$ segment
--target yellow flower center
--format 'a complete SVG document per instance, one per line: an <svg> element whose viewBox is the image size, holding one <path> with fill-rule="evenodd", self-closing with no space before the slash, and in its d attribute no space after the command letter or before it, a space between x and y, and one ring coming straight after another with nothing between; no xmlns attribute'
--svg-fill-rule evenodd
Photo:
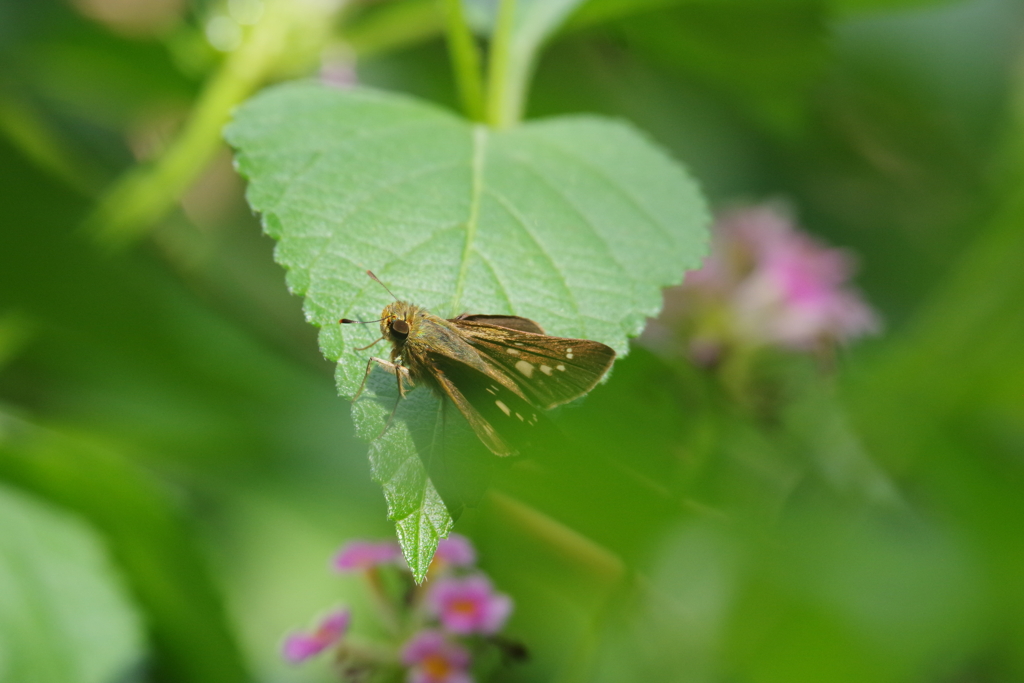
<svg viewBox="0 0 1024 683"><path fill-rule="evenodd" d="M451 671L451 667L448 660L439 654L433 654L428 656L422 661L421 666L425 673L430 677L436 679L444 679Z"/></svg>
<svg viewBox="0 0 1024 683"><path fill-rule="evenodd" d="M450 605L451 610L460 614L471 615L475 613L477 609L476 602L468 599L458 599L453 601Z"/></svg>

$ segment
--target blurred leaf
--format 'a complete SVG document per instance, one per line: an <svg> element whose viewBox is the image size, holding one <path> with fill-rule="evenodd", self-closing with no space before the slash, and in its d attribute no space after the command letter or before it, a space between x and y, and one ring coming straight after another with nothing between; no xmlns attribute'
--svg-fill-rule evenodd
<svg viewBox="0 0 1024 683"><path fill-rule="evenodd" d="M586 0L570 18L566 26L571 29L612 21L636 14L640 14L692 1L694 0Z"/></svg>
<svg viewBox="0 0 1024 683"><path fill-rule="evenodd" d="M800 127L810 89L821 76L829 59L827 15L820 3L801 0L765 3L755 0L725 2L704 0L700 2L688 2L670 10L645 14L622 22L621 27L629 45L636 53L668 68L679 71L719 91L736 103L761 125L776 133L791 135Z"/></svg>
<svg viewBox="0 0 1024 683"><path fill-rule="evenodd" d="M110 258L97 253L74 227L80 222L81 199L0 142L0 211L15 228L5 233L0 251L0 310L21 313L34 327L31 342L0 377L2 398L32 410L60 429L82 430L125 456L173 472L187 486L224 496L243 481L270 475L275 483L304 482L336 495L357 495L376 512L384 508L377 488L368 484L365 445L355 438L347 405L338 399L329 378L333 368L316 350L315 331L303 321L300 303L281 287L281 270L272 260L272 241L259 233L255 218L234 227L240 239L222 242L223 230L210 231L219 244L208 267L237 289L222 288L190 271L180 278L149 249ZM258 295L262 288L275 293L276 308ZM261 326L274 328L280 336L261 334Z"/></svg>
<svg viewBox="0 0 1024 683"><path fill-rule="evenodd" d="M914 513L894 515L859 509L855 512L829 501L822 504L791 506L776 530L771 543L744 543L754 553L747 562L741 584L733 589L736 595L726 641L732 656L723 662L737 678L765 681L879 681L941 680L968 658L982 632L981 621L987 610L980 568L958 531Z"/></svg>
<svg viewBox="0 0 1024 683"><path fill-rule="evenodd" d="M98 186L96 178L98 170L91 164L82 164L80 157L38 110L26 101L5 93L0 93L0 134L4 135L36 164L64 182L70 187L84 194L94 192Z"/></svg>
<svg viewBox="0 0 1024 683"><path fill-rule="evenodd" d="M0 616L0 681L7 683L105 683L127 679L142 663L144 644L140 622L107 558L101 540L82 522L0 484Z"/></svg>
<svg viewBox="0 0 1024 683"><path fill-rule="evenodd" d="M1024 253L1024 184L1024 156L1020 142L1024 135L1019 109L1012 127L999 144L1003 163L992 189L998 202L968 245L912 319L845 382L844 394L864 441L899 478L913 482L915 495L925 507L948 519L969 537L988 573L988 587L999 637L986 658L996 680L1016 680L1024 676L1024 626L1019 617L1024 609L1024 583L1018 568L1024 563L1024 549L1014 535L1024 523L1024 459L1024 358L1019 350L1024 347L1024 272L1020 266Z"/></svg>
<svg viewBox="0 0 1024 683"><path fill-rule="evenodd" d="M642 14L670 7L689 4L738 4L731 0L588 0L573 14L568 23L569 28L584 27L614 21L638 14ZM894 10L939 4L948 4L952 0L799 0L808 5L813 4L834 11L854 13L868 11ZM787 4L791 0L786 0L778 4ZM772 3L760 3L765 6Z"/></svg>
<svg viewBox="0 0 1024 683"><path fill-rule="evenodd" d="M6 365L21 352L35 332L32 322L27 317L16 312L0 312L0 372L2 372Z"/></svg>
<svg viewBox="0 0 1024 683"><path fill-rule="evenodd" d="M693 479L705 462L706 455L696 442L710 402L698 380L686 385L677 382L674 370L641 347L633 347L629 355L616 363L611 381L597 388L583 401L558 409L559 425L567 435L567 443L559 449L540 454L496 477L495 488L560 522L632 565L666 521L686 508L685 498L693 493Z"/></svg>
<svg viewBox="0 0 1024 683"><path fill-rule="evenodd" d="M81 439L71 438L37 428L0 413L0 477L78 512L100 530L143 610L156 647L157 667L173 680L185 683L234 683L248 680L218 593L186 527L166 491L135 466L107 450Z"/></svg>
<svg viewBox="0 0 1024 683"><path fill-rule="evenodd" d="M903 509L906 504L895 484L868 452L860 436L855 430L837 388L809 358L796 357L784 359L779 378L783 395L779 418L785 448L801 456L810 475L825 484L831 497L837 500L856 501L866 507L885 509Z"/></svg>
<svg viewBox="0 0 1024 683"><path fill-rule="evenodd" d="M660 287L679 281L683 270L696 264L703 252L706 211L696 188L680 168L626 125L586 117L535 122L506 132L493 132L411 99L360 90L344 92L307 83L274 88L243 107L227 134L238 151L239 170L250 179L249 201L262 215L267 232L280 241L275 255L287 269L290 288L305 297L307 317L321 328L321 345L327 358L338 360L337 377L340 394L351 397L364 377L367 354L353 350L375 337L373 330L336 324L341 316L373 320L388 296L362 272L371 267L392 290L440 315L453 316L465 311L520 314L538 321L552 334L597 339L625 353L626 343L660 307ZM438 535L432 533L417 546L404 548L410 561L431 554ZM388 455L402 460L413 448L425 462L430 456L405 437L405 446L388 448ZM409 499L430 500L426 490L405 491ZM443 519L447 514L438 500L428 516Z"/></svg>
<svg viewBox="0 0 1024 683"><path fill-rule="evenodd" d="M761 530L745 530L731 520L693 519L681 524L666 534L643 580L636 584L632 603L610 618L598 661L597 680L678 681L688 683L728 680L781 681L889 681L940 680L961 665L978 642L987 610L980 568L957 532L912 514L882 515L865 508L845 509L828 504L793 504L765 538Z"/></svg>
<svg viewBox="0 0 1024 683"><path fill-rule="evenodd" d="M1020 228L1024 215L1024 194L1018 186L942 285L903 332L862 371L853 377L847 389L862 428L892 464L902 467L927 463L929 443L937 436L972 422L995 428L996 424L988 421L1004 419L1008 428L1020 434L1019 422L1010 427L1024 412L1024 363L1018 351L1024 344L1024 322L1017 313L1024 307L1024 273L1019 266L1024 254L1024 232ZM956 417L960 424L947 422L937 416Z"/></svg>
<svg viewBox="0 0 1024 683"><path fill-rule="evenodd" d="M1013 2L960 3L928 11L885 14L839 24L835 32L835 63L813 97L813 124L789 165L798 185L807 222L830 239L864 254L861 282L883 313L890 329L897 330L929 296L933 288L943 282L991 214L994 195L984 187L991 178L993 157L1004 149L1001 133L1005 130L1007 58L1017 48L1023 6Z"/></svg>
<svg viewBox="0 0 1024 683"><path fill-rule="evenodd" d="M851 14L860 13L908 10L935 5L942 5L955 4L950 0L827 0L828 4L837 11Z"/></svg>
<svg viewBox="0 0 1024 683"><path fill-rule="evenodd" d="M724 680L718 652L726 632L742 576L744 546L721 526L702 521L689 523L674 530L662 543L647 578L606 622L604 638L599 651L591 680L602 681L642 680L651 683L666 681L689 683Z"/></svg>
<svg viewBox="0 0 1024 683"><path fill-rule="evenodd" d="M103 125L122 127L135 122L140 115L159 110L176 109L186 104L195 95L195 84L179 72L164 46L156 42L125 39L104 31L91 22L75 18L24 47L18 65L33 89L76 114Z"/></svg>

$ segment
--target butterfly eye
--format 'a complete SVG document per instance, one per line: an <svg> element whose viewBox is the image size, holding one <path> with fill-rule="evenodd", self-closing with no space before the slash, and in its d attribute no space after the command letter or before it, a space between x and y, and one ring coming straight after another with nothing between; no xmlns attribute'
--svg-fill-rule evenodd
<svg viewBox="0 0 1024 683"><path fill-rule="evenodd" d="M394 335L401 337L407 337L410 331L410 325L404 320L395 320L391 326L391 330Z"/></svg>

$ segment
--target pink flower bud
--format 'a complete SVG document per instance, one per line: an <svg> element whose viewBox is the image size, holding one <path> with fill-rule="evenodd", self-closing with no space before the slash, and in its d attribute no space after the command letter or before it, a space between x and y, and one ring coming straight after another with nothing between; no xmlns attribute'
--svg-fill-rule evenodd
<svg viewBox="0 0 1024 683"><path fill-rule="evenodd" d="M340 572L348 572L364 570L381 565L399 563L402 558L401 551L397 543L389 541L378 542L357 540L347 543L336 556L333 562L334 568Z"/></svg>
<svg viewBox="0 0 1024 683"><path fill-rule="evenodd" d="M315 630L311 632L300 632L294 633L287 638L283 647L283 656L292 663L299 663L319 653L340 641L349 628L350 616L348 610L341 610L330 614L323 619Z"/></svg>

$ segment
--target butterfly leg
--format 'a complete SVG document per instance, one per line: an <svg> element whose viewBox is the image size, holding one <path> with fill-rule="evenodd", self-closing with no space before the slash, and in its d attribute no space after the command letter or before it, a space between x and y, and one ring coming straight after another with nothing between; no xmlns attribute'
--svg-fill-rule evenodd
<svg viewBox="0 0 1024 683"><path fill-rule="evenodd" d="M359 388L353 397L352 401L355 402L359 397L365 388L367 380L372 370L375 363L386 371L396 376L398 384L400 398L404 398L405 394L405 389L402 381L403 377L411 381L408 369L403 366L381 358L375 357L371 357L367 363L366 371Z"/></svg>
<svg viewBox="0 0 1024 683"><path fill-rule="evenodd" d="M354 351L363 351L370 348L374 346L385 338L382 335L380 338L369 344L363 347L355 348Z"/></svg>
<svg viewBox="0 0 1024 683"><path fill-rule="evenodd" d="M362 383L353 398L353 402L358 399L365 387L369 375L372 370L375 363L386 371L396 376L398 386L399 396L383 428L376 438L380 438L387 431L391 424L397 411L398 406L405 395L406 390L403 382L403 378L412 381L408 369L400 364L376 357L371 357L368 361L366 371L364 375Z"/></svg>
<svg viewBox="0 0 1024 683"><path fill-rule="evenodd" d="M398 386L399 396L383 428L377 438L380 438L389 428L397 412L398 407L405 395L405 389L403 383L403 376L409 379L409 372L407 368L395 363L388 363L384 366L386 370L394 373L396 377Z"/></svg>

